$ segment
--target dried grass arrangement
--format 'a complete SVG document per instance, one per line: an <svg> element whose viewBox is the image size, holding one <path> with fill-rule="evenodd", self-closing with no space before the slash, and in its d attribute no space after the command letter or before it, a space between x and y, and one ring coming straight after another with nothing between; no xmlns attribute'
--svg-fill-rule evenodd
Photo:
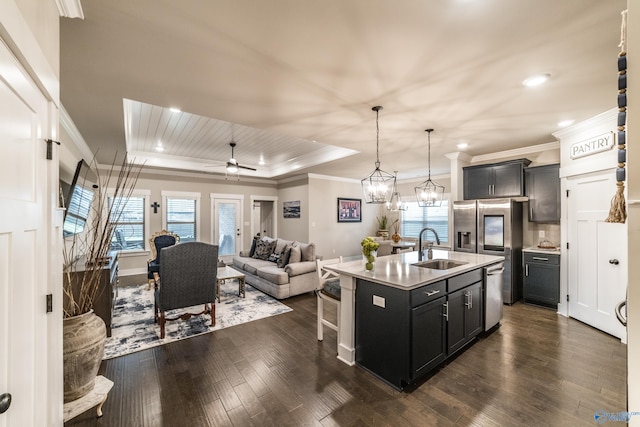
<svg viewBox="0 0 640 427"><path fill-rule="evenodd" d="M65 238L63 249L63 291L65 296L64 313L64 318L68 318L86 313L92 310L96 300L104 290L100 283L103 266L108 263L111 244L117 222L120 220L124 207L134 191L142 166L129 163L125 155L120 166L116 168L116 156L107 172L102 174L98 173L98 165L94 157L89 166L95 172L97 179L96 187L91 206L90 214L86 229L82 232ZM109 196L121 202L109 204ZM86 176L78 178L84 180Z"/></svg>

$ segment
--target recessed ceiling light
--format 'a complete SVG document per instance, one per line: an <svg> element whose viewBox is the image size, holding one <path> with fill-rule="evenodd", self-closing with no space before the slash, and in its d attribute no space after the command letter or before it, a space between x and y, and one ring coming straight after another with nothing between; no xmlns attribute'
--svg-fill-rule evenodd
<svg viewBox="0 0 640 427"><path fill-rule="evenodd" d="M537 86L544 83L545 82L550 78L550 74L546 73L542 74L540 74L528 77L528 78L523 81L523 85L530 87Z"/></svg>
<svg viewBox="0 0 640 427"><path fill-rule="evenodd" d="M456 145L457 148L462 149L469 147L467 143L460 143Z"/></svg>
<svg viewBox="0 0 640 427"><path fill-rule="evenodd" d="M562 127L566 127L569 126L574 123L575 120L565 120L558 123L558 126L562 128Z"/></svg>
<svg viewBox="0 0 640 427"><path fill-rule="evenodd" d="M171 107L170 110L173 113L180 113L181 111L180 109L175 107Z"/></svg>
<svg viewBox="0 0 640 427"><path fill-rule="evenodd" d="M164 151L164 147L160 144L158 144L155 148L156 151L160 152Z"/></svg>

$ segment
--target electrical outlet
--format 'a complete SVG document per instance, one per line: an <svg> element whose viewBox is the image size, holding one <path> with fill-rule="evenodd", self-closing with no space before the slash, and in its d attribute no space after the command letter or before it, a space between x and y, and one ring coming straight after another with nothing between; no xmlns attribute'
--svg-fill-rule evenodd
<svg viewBox="0 0 640 427"><path fill-rule="evenodd" d="M539 236L540 238L544 238L545 236L545 231L543 230L539 230Z"/></svg>

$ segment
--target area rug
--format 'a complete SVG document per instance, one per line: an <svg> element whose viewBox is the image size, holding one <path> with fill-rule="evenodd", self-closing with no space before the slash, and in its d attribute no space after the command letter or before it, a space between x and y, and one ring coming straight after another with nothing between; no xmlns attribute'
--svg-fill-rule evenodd
<svg viewBox="0 0 640 427"><path fill-rule="evenodd" d="M160 328L154 321L154 313L153 290L148 290L147 283L119 288L112 320L112 336L105 341L104 359L109 359L167 343L275 315L288 312L292 309L275 299L246 284L246 298L237 296L238 285L235 280L222 284L220 292L221 302L216 304L216 326L211 328L211 316L195 316L186 321L178 320L165 323L165 339L160 339ZM167 311L168 318L186 311L197 312L202 311L203 305L190 309Z"/></svg>

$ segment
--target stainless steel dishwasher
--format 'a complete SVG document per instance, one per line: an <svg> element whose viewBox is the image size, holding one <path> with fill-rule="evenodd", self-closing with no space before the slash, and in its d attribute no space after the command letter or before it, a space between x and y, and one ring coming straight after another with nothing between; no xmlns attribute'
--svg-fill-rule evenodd
<svg viewBox="0 0 640 427"><path fill-rule="evenodd" d="M503 314L503 301L502 286L504 267L504 262L496 263L484 268L485 288L484 296L485 308L485 331L487 331L498 324L502 318Z"/></svg>

